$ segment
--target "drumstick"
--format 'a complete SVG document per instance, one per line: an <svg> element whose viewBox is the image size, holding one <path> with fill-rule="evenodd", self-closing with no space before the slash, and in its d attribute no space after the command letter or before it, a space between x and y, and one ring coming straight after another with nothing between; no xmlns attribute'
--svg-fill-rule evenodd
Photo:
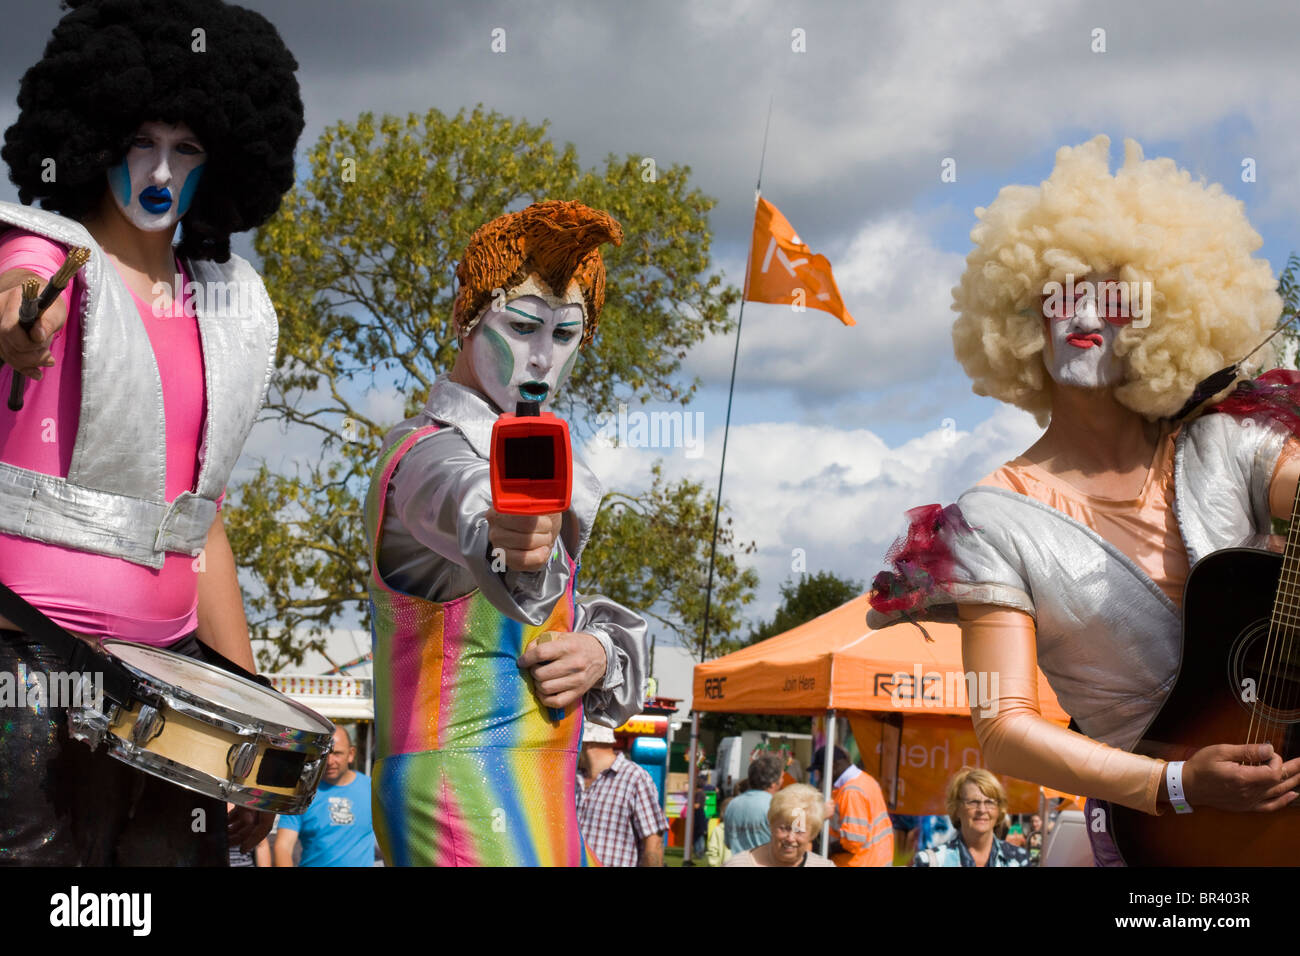
<svg viewBox="0 0 1300 956"><path fill-rule="evenodd" d="M38 280L29 278L22 282L22 296L19 312L19 326L28 334L40 316L39 301L39 291L40 285ZM11 391L8 405L11 410L18 411L23 407L23 388L26 380L19 375L15 367L11 384Z"/></svg>
<svg viewBox="0 0 1300 956"><path fill-rule="evenodd" d="M29 336L38 319L64 290L75 274L86 262L90 255L90 249L83 247L72 247L67 257L38 297L34 297L34 291L38 283L31 279L23 281L23 299L19 312L19 325ZM8 403L9 410L17 412L23 408L26 379L15 370Z"/></svg>
<svg viewBox="0 0 1300 956"><path fill-rule="evenodd" d="M19 310L19 324L25 331L30 329L39 316L39 293L40 283L36 278L24 279L21 285L21 300ZM15 370L14 383L19 379ZM4 360L0 357L0 368Z"/></svg>
<svg viewBox="0 0 1300 956"><path fill-rule="evenodd" d="M19 324L26 331L32 327L39 316L39 304L40 282L34 278L27 278L22 283L22 298L19 311Z"/></svg>

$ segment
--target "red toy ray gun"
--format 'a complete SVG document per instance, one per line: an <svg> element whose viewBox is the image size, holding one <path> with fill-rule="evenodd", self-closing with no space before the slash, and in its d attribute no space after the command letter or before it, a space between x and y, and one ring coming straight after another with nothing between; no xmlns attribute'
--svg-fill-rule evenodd
<svg viewBox="0 0 1300 956"><path fill-rule="evenodd" d="M489 459L493 507L499 514L538 515L566 511L570 505L572 488L572 449L567 422L551 413L540 411L539 403L520 401L515 413L503 413L493 425Z"/></svg>
<svg viewBox="0 0 1300 956"><path fill-rule="evenodd" d="M489 460L493 507L500 514L537 515L566 511L571 503L572 483L572 451L568 424L552 413L540 411L539 403L519 401L515 413L503 413L494 424L491 436ZM557 722L565 718L563 708L547 708L550 719ZM557 635L548 631L535 639L538 644L554 640Z"/></svg>

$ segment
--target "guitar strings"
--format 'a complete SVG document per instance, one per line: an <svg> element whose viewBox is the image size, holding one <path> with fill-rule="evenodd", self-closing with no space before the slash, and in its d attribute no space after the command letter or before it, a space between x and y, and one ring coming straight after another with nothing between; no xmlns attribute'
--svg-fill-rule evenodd
<svg viewBox="0 0 1300 956"><path fill-rule="evenodd" d="M1300 486L1298 486L1296 501L1293 505L1292 524L1288 534L1288 548L1283 563L1284 571L1289 573L1287 587L1291 617L1280 657L1276 664L1279 679L1284 685L1277 708L1279 720L1276 724L1278 739L1274 745L1284 760L1288 755L1283 752L1287 734L1286 716L1295 711L1300 701L1294 663L1293 645L1296 638L1300 607L1297 601L1297 562L1295 552L1291 545L1297 536L1297 528L1300 524ZM1290 559L1290 569L1286 567L1288 554Z"/></svg>
<svg viewBox="0 0 1300 956"><path fill-rule="evenodd" d="M1278 739L1274 746L1285 761L1288 755L1283 750L1287 736L1286 716L1295 712L1300 702L1300 684L1298 684L1293 647L1297 631L1296 622L1300 606L1297 602L1296 574L1297 564L1294 548L1290 547L1300 521L1300 486L1297 486L1297 501L1293 503L1292 526L1289 530L1287 552L1291 560L1289 587L1290 606L1292 613L1281 655L1277 665L1279 680L1283 682L1284 689L1279 702L1277 727ZM1286 569L1287 558L1284 554L1283 565Z"/></svg>
<svg viewBox="0 0 1300 956"><path fill-rule="evenodd" d="M1296 569L1295 551L1300 535L1300 485L1298 485L1292 508L1291 523L1283 556L1266 643L1260 666L1259 691L1251 708L1246 743L1264 742L1266 737L1280 756L1285 736L1285 725L1268 719L1263 711L1270 706L1270 696L1273 692L1273 672L1275 667L1280 669L1281 660L1289 660L1300 609L1295 600L1294 576ZM1285 708L1281 699L1272 709L1279 713L1290 709L1293 703L1291 695L1283 690L1283 695L1287 698ZM1259 715L1259 740L1255 736L1255 722ZM1276 742L1272 739L1281 729L1281 734Z"/></svg>
<svg viewBox="0 0 1300 956"><path fill-rule="evenodd" d="M1264 712L1269 706L1269 699L1272 689L1272 671L1271 664L1283 639L1283 632L1292 626L1297 614L1288 599L1290 595L1287 587L1288 575L1294 572L1289 566L1289 555L1284 551L1264 653L1261 657L1257 693L1250 709L1250 721L1246 740L1247 744L1262 743L1266 735L1271 735ZM1293 505L1293 525L1289 532L1286 552L1290 551L1295 541L1295 531L1300 525L1296 523L1297 516ZM1255 729L1257 716L1259 720L1259 735L1257 739Z"/></svg>

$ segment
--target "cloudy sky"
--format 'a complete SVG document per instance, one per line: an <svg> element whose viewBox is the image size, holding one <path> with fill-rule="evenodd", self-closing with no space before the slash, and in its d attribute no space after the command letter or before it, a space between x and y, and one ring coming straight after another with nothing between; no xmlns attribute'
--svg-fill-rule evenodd
<svg viewBox="0 0 1300 956"><path fill-rule="evenodd" d="M950 499L1037 438L1029 416L976 397L950 353L951 289L960 275L976 208L1009 183L1037 183L1049 174L1055 150L1105 132L1119 161L1125 136L1139 139L1149 156L1166 155L1243 200L1276 272L1300 243L1293 225L1300 210L1300 135L1293 107L1300 8L1286 2L1227 4L1075 2L759 2L716 0L611 4L584 2L450 4L394 0L358 4L321 0L245 0L278 26L298 60L308 123L302 144L312 144L326 125L362 112L454 111L477 104L533 122L549 119L554 140L573 143L588 167L612 152L691 166L695 185L719 201L712 217L716 269L736 286L743 280L764 118L774 102L762 189L815 251L828 256L857 327L847 329L827 315L759 305L746 306L724 493L742 537L756 542L761 588L750 618L770 616L798 548L808 568L869 581L908 506ZM700 449L588 448L586 456L607 485L630 491L642 485L655 458L663 456L669 474L716 483L733 338L704 342L688 359L687 372L704 383L688 410L704 427ZM7 15L0 39L0 125L13 121L18 80L59 14L48 0ZM255 433L244 459L281 454L285 440L269 429ZM956 182L941 182L941 162L956 162ZM1256 182L1240 179L1245 158L1255 160ZM504 30L505 52L492 52L494 30ZM16 198L5 181L0 200Z"/></svg>

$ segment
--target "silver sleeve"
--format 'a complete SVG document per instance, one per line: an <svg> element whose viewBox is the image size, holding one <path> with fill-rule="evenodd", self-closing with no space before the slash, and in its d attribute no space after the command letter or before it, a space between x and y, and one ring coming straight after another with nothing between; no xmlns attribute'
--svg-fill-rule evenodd
<svg viewBox="0 0 1300 956"><path fill-rule="evenodd" d="M570 573L568 560L561 538L557 540L546 568L533 572L495 570L486 514L491 506L490 466L461 435L449 428L417 443L404 457L390 480L391 507L402 528L422 547L466 570L481 593L500 611L513 619L537 626L544 622L567 588ZM461 594L429 595L430 600L448 601Z"/></svg>
<svg viewBox="0 0 1300 956"><path fill-rule="evenodd" d="M1032 590L1027 580L1021 549L1016 543L1014 513L1009 520L997 510L997 499L986 501L987 497L968 494L959 501L963 514L973 526L962 532L949 527L940 534L949 551L952 564L944 580L934 580L933 586L920 605L907 616L901 610L884 613L871 609L867 615L867 625L876 631L906 619L952 623L958 622L958 605L992 605L1021 611L1036 617Z"/></svg>
<svg viewBox="0 0 1300 956"><path fill-rule="evenodd" d="M601 645L606 654L607 668L604 680L590 689L584 697L584 707L587 719L612 728L619 726L638 713L642 706L646 667L645 643L647 624L643 618L614 601L601 596L582 597L577 603L574 631L591 634Z"/></svg>

